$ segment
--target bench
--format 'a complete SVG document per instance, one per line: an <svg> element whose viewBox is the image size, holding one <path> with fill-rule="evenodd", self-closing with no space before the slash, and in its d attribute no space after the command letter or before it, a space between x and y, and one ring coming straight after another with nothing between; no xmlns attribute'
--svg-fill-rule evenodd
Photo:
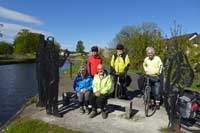
<svg viewBox="0 0 200 133"><path fill-rule="evenodd" d="M130 118L132 113L132 100L127 100L115 98L109 98L107 102L107 104L117 105L125 108L125 110L126 118ZM76 93L72 92L67 92L63 93L63 99L62 97L63 102L63 106L66 106L70 103L70 99L76 99Z"/></svg>
<svg viewBox="0 0 200 133"><path fill-rule="evenodd" d="M107 104L117 105L123 107L125 107L125 110L126 118L130 118L132 113L132 103L133 105L132 100L126 100L114 98L109 98L107 102Z"/></svg>

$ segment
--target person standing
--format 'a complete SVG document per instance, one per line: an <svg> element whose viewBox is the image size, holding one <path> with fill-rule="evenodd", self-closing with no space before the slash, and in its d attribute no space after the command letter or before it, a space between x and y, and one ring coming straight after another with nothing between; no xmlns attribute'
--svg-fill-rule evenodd
<svg viewBox="0 0 200 133"><path fill-rule="evenodd" d="M159 77L162 73L163 64L160 58L161 57L159 57L155 55L155 51L153 47L147 47L146 50L147 57L144 59L143 66L145 73L146 74L151 76L154 80L150 80L151 84L153 88L152 91L153 89L153 94L156 101L156 105L158 109L160 105L160 98L161 100L160 93L160 87L161 83L160 81L160 77Z"/></svg>
<svg viewBox="0 0 200 133"><path fill-rule="evenodd" d="M127 72L129 68L130 64L130 60L128 54L127 55L124 51L124 45L120 44L118 44L116 48L117 52L116 54L112 55L110 66L110 72L113 76L114 84L114 90L112 95L113 97L124 98L126 99L127 98L126 93L127 90L126 85L126 80ZM121 90L116 90L116 86L117 80L119 77L119 81L122 87Z"/></svg>
<svg viewBox="0 0 200 133"><path fill-rule="evenodd" d="M91 49L91 56L88 57L87 62L87 68L88 74L92 76L93 78L94 76L97 72L97 66L100 64L102 64L102 59L98 54L98 47L97 46L93 46Z"/></svg>

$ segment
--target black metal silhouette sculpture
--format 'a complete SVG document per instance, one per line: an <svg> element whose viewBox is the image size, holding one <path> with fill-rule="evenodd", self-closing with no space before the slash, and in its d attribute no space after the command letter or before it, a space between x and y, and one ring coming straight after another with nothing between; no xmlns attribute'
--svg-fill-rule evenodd
<svg viewBox="0 0 200 133"><path fill-rule="evenodd" d="M175 106L176 102L178 93L186 87L192 86L190 85L192 84L194 77L194 73L190 65L187 57L180 47L178 47L178 43L176 41L174 44L167 48L168 55L165 56L164 63L165 75L166 77L164 87L164 102L165 106L169 119L169 123L168 127L173 129L178 120L177 115L176 117Z"/></svg>
<svg viewBox="0 0 200 133"><path fill-rule="evenodd" d="M36 72L38 85L39 101L36 105L38 107L45 107L46 105L46 99L47 99L46 97L47 83L46 84L47 81L45 77L47 71L46 70L45 66L47 65L47 60L48 62L46 51L47 53L46 46L44 36L45 35L40 35L40 37L38 47L36 54Z"/></svg>
<svg viewBox="0 0 200 133"><path fill-rule="evenodd" d="M58 106L58 102L59 74L59 67L60 67L64 64L66 60L69 55L69 51L65 50L63 55L60 55L60 51L59 48L57 48L54 42L54 38L52 37L48 37L46 41L44 41L44 36L42 35L41 34L40 43L37 54L36 55L36 66L38 82L39 94L39 101L37 105L40 106L46 106L46 110L47 114L51 114L55 116L62 117L61 113L60 115L59 113Z"/></svg>

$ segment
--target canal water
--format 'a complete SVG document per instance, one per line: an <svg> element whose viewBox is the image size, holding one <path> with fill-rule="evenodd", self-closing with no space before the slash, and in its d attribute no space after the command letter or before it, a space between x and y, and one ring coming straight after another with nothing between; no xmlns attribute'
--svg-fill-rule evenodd
<svg viewBox="0 0 200 133"><path fill-rule="evenodd" d="M0 120L1 124L5 123L8 120L21 108L26 100L31 97L36 95L37 93L37 85L35 69L35 64L13 64L11 65L1 65L0 68Z"/></svg>
<svg viewBox="0 0 200 133"><path fill-rule="evenodd" d="M37 95L38 92L36 74L36 67L35 63L31 64L20 64L4 65L0 65L0 126L2 125L16 114L26 101L31 97ZM70 64L66 62L60 69L60 73L62 73L67 66Z"/></svg>

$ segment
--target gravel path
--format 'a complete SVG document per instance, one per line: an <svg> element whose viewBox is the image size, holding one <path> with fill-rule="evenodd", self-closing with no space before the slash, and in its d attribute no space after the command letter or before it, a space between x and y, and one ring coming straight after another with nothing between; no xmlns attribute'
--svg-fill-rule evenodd
<svg viewBox="0 0 200 133"><path fill-rule="evenodd" d="M135 92L133 96L135 96L132 101L133 101L133 109L134 115L130 118L132 119L126 119L125 116L125 112L119 110L123 110L122 108L115 110L109 114L107 119L102 119L101 114L92 119L86 114L80 114L77 106L72 106L71 108L69 107L64 110L64 116L63 118L59 118L52 116L46 114L45 110L40 108L36 108L34 104L26 108L21 115L22 117L27 116L29 116L34 119L39 119L49 123L54 124L71 129L80 130L85 132L98 133L153 133L157 133L161 132L160 129L166 128L168 124L168 118L165 110L162 106L153 116L149 117L145 117L144 112L144 107L142 98L136 96L138 87L137 84L137 75L132 75L132 83L130 86L129 90ZM72 82L74 81L70 78L66 76L61 76L60 78L59 93L61 99L61 97L63 92L72 91L73 91L72 86ZM198 131L196 130L195 132L199 132L199 129ZM189 132L187 131L183 130L185 131L183 132Z"/></svg>

